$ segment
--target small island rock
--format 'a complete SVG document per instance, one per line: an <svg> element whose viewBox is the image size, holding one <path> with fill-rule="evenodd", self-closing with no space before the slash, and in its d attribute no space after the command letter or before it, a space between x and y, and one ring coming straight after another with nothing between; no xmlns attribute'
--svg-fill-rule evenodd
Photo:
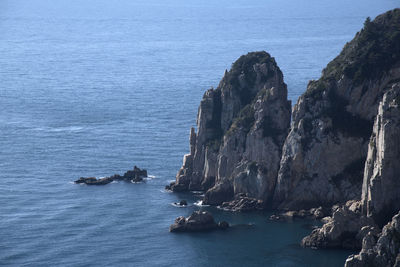
<svg viewBox="0 0 400 267"><path fill-rule="evenodd" d="M194 211L187 219L183 216L176 218L174 224L171 225L169 229L170 232L193 232L208 231L220 229L225 229L229 227L229 224L226 222L222 222L216 223L211 213L204 211Z"/></svg>
<svg viewBox="0 0 400 267"><path fill-rule="evenodd" d="M147 177L147 170L138 168L136 165L133 170L129 170L122 176L117 174L111 175L113 176L98 179L94 177L81 177L77 180L73 182L77 184L81 184L83 183L89 185L104 185L112 182L113 181L118 181L122 180L124 181L139 182L143 181L143 178Z"/></svg>

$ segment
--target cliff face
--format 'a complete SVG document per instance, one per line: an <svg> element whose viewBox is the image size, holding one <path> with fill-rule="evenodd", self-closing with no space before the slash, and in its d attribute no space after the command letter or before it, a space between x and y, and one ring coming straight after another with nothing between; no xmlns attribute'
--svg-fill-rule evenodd
<svg viewBox="0 0 400 267"><path fill-rule="evenodd" d="M240 210L269 205L273 208L280 209L302 210L320 206L330 207L337 203L332 210L332 217L323 218L327 222L302 240L302 246L362 248L361 254L347 259L346 266L362 266L366 264L384 266L400 263L400 244L399 215L394 216L400 209L400 9L395 9L379 16L373 21L367 19L362 30L343 49L339 56L327 65L319 80L310 82L305 92L294 107L290 126L290 105L282 75L273 58L265 52L251 53L240 58L224 76L217 89L207 90L198 110L197 132L192 128L190 138L190 154L185 155L183 165L171 187L174 191L187 190L206 190L204 202L215 205L235 199L221 206ZM386 224L393 216L392 222L385 226L381 234L379 228Z"/></svg>
<svg viewBox="0 0 400 267"><path fill-rule="evenodd" d="M362 201L350 201L342 207L337 209L328 223L324 224L321 228L316 229L308 236L303 239L302 246L319 247L340 247L361 248L361 244L367 243L371 241L371 236L375 236L379 233L378 229L388 222L400 209L400 183L399 179L400 171L400 83L395 83L390 90L385 93L379 105L378 113L375 119L373 130L369 145L368 155L365 167L362 195ZM380 251L381 247L377 247L376 254ZM397 245L396 246L400 247L400 238Z"/></svg>
<svg viewBox="0 0 400 267"><path fill-rule="evenodd" d="M379 106L378 113L376 117L370 142L367 160L365 166L364 179L362 193L362 197L363 213L369 217L373 217L378 224L382 225L389 221L392 216L400 210L400 114L400 83L396 83L384 96Z"/></svg>
<svg viewBox="0 0 400 267"><path fill-rule="evenodd" d="M375 221L381 226L387 223L380 234L368 231L363 239L361 252L355 256L350 256L346 262L345 266L400 266L400 214L398 214L400 207L400 183L399 179L400 171L400 83L397 83L384 95L379 107L370 141L368 155L365 168L362 197L362 217L366 217Z"/></svg>
<svg viewBox="0 0 400 267"><path fill-rule="evenodd" d="M293 119L290 131L283 147L282 157L274 199L274 207L279 208L298 209L309 208L318 205L330 206L336 203L342 203L352 199L360 199L362 186L364 165L367 155L368 145L373 126L373 122L378 110L378 105L383 95L400 77L400 10L396 9L379 16L372 22L367 19L363 30L356 35L354 39L345 46L340 55L328 64L319 80L310 82L306 91L299 99L293 110Z"/></svg>
<svg viewBox="0 0 400 267"><path fill-rule="evenodd" d="M206 190L204 203L216 205L234 199L239 203L244 196L260 200L276 209L298 210L344 203L349 200L360 200L362 191L363 215L379 217L384 216L385 223L399 207L391 203L397 200L397 181L381 182L399 171L393 160L398 154L398 150L389 151L383 143L398 147L398 140L390 141L395 134L383 126L386 135L375 130L370 147L375 147L366 158L379 104L383 96L396 83L400 81L400 9L395 9L377 17L374 21L367 20L363 28L351 42L347 43L338 57L328 64L319 80L310 82L305 92L294 107L290 125L290 104L287 98L287 88L283 81L283 76L274 59L265 52L250 53L239 58L225 74L218 87L207 91L200 104L197 121L197 131L192 128L190 136L190 154L185 155L182 168L178 172L175 183L170 185L173 191L196 190ZM386 120L383 113L380 118Z"/></svg>
<svg viewBox="0 0 400 267"><path fill-rule="evenodd" d="M225 74L218 87L207 91L204 95L199 108L197 123L197 132L192 128L190 136L190 154L185 155L183 165L177 174L176 181L171 187L173 191L188 190L208 190L205 197L205 202L212 204L218 204L231 199L238 193L243 193L250 197L265 200L272 197L281 156L281 148L289 128L291 105L287 98L287 90L282 73L273 58L267 52L255 52L241 57L232 65L232 69Z"/></svg>

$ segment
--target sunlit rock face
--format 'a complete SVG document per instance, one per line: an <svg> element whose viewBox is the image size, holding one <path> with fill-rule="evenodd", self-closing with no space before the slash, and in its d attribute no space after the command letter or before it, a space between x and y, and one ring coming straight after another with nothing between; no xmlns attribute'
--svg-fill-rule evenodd
<svg viewBox="0 0 400 267"><path fill-rule="evenodd" d="M233 64L231 70L226 72L218 87L207 91L204 95L199 108L197 122L197 132L192 128L190 138L190 154L184 156L184 163L177 175L175 184L172 185L172 190L207 190L205 197L205 203L216 204L231 200L235 194L243 193L250 197L265 200L272 198L281 156L281 149L289 128L290 121L291 105L287 98L287 87L283 80L283 76L274 59L267 52L254 52L241 57Z"/></svg>
<svg viewBox="0 0 400 267"><path fill-rule="evenodd" d="M320 205L330 206L337 203L342 203L352 199L360 199L363 179L364 167L367 156L368 146L375 117L378 112L378 106L384 93L392 87L400 78L400 10L396 9L379 16L372 22L367 20L364 27L351 42L347 43L340 55L328 64L319 80L310 82L306 91L299 99L293 110L293 120L291 124L291 129L284 144L274 199L274 207L279 208L299 209L314 207Z"/></svg>
<svg viewBox="0 0 400 267"><path fill-rule="evenodd" d="M365 167L363 188L362 193L362 201L364 214L375 219L381 226L389 221L392 216L400 210L400 128L400 83L396 83L384 96L379 106L378 113L375 120L373 131L369 145L369 149Z"/></svg>

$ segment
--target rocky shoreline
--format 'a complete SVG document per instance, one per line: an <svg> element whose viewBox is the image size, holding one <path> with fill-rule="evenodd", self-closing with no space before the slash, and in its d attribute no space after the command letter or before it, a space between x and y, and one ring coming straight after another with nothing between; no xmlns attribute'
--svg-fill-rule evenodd
<svg viewBox="0 0 400 267"><path fill-rule="evenodd" d="M282 220L297 218L314 218L326 223L301 241L303 247L362 249L360 254L349 256L345 266L400 266L400 231L399 227L400 193L400 91L400 9L394 9L379 16L372 21L367 18L363 28L324 69L320 79L310 82L305 92L298 100L292 111L282 73L274 59L267 52L253 52L239 58L225 74L217 88L206 91L199 106L196 129L190 129L189 147L190 153L184 156L183 163L176 176L176 180L165 188L176 192L200 190L205 192L203 203L231 211L247 211L263 209L274 210L278 213L269 219ZM179 217L172 229L188 229L187 222L192 220ZM208 225L217 225L207 218Z"/></svg>

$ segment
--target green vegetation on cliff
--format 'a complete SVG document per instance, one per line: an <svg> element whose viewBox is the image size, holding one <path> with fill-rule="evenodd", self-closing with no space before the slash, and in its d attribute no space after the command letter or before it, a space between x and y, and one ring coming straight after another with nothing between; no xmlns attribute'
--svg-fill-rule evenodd
<svg viewBox="0 0 400 267"><path fill-rule="evenodd" d="M332 79L339 80L343 75L352 80L355 85L359 85L365 81L379 79L400 60L400 9L394 9L379 16L374 20L367 18L361 31L357 33L354 39L345 45L339 56L329 63L323 71L322 77L317 81L310 84L305 96L314 96L320 93L325 89L328 82Z"/></svg>
<svg viewBox="0 0 400 267"><path fill-rule="evenodd" d="M252 90L256 82L257 78L257 74L254 68L254 65L268 63L272 62L275 66L276 64L274 58L264 51L258 52L251 52L246 55L243 55L237 60L233 63L231 69L228 73L226 78L228 83L232 89L239 93L240 97L243 107L250 103L257 94L259 92L255 92ZM273 72L269 72L268 75L262 76L260 82L264 82L273 75ZM242 86L240 82L242 76L245 83L245 86Z"/></svg>
<svg viewBox="0 0 400 267"><path fill-rule="evenodd" d="M214 103L212 119L207 124L207 128L212 129L214 134L207 140L207 145L215 151L219 149L224 134L228 134L229 135L238 128L243 129L245 133L249 132L254 122L254 107L255 99L259 96L266 93L266 90L262 90L256 89L257 82L264 83L274 75L274 71L270 70L271 65L280 72L280 71L273 57L265 51L258 52L251 52L245 55L243 55L233 63L231 69L225 75L218 88L214 90ZM221 128L221 115L222 109L221 94L224 89L228 90L232 90L232 94L235 94L239 96L240 104L240 109L235 115L228 130L224 133ZM267 64L268 73L262 73L260 76L260 71L257 72L255 65L261 65L265 63ZM266 129L271 126L265 124Z"/></svg>

